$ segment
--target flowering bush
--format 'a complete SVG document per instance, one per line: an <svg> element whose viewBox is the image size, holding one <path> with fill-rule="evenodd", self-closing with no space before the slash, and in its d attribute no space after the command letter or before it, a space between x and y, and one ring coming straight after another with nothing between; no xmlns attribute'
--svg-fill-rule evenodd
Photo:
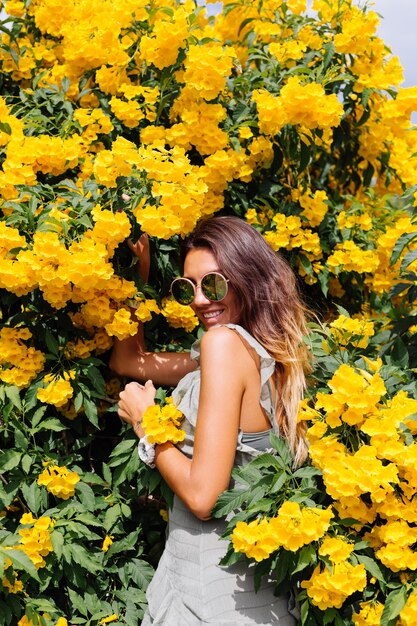
<svg viewBox="0 0 417 626"><path fill-rule="evenodd" d="M233 563L240 553L254 560L258 578L272 570L282 591L288 590L289 581L298 590L303 623L372 624L412 624L414 591L417 580L417 555L413 548L417 536L414 493L417 485L415 470L417 400L406 393L415 386L392 358L379 358L380 343L369 339L370 324L342 314L326 328L317 327L310 336L318 362L327 369L321 379L317 376L311 399L303 400L298 419L307 422L311 464L293 472L287 446L275 436L271 441L277 455L264 454L236 473L237 486L221 496L216 507L216 515L229 514L239 507L229 523L227 534L231 536L231 543L224 563ZM345 340L339 343L333 332L344 324ZM378 612L378 621L368 615L371 606Z"/></svg>
<svg viewBox="0 0 417 626"><path fill-rule="evenodd" d="M144 610L146 586L162 548L161 494L169 501L170 493L156 474L139 465L133 436L125 433L113 410L122 384L106 367L113 339L133 336L143 321L150 350L187 350L200 332L194 314L169 300L169 284L178 271L178 242L203 217L220 211L241 215L288 258L300 278L307 299L330 323L323 346L318 328L310 339L317 358L309 408L312 465L292 472L282 442L274 441L276 452L244 470L265 481L247 496L248 507L239 516L234 537L235 545L256 559L264 555L259 571L278 561L284 577L303 574L302 601L304 624L329 621L362 623L411 624L417 603L413 587L413 408L417 354L415 334L416 261L413 207L417 204L415 133L409 117L417 105L417 88L401 88L402 66L376 34L378 16L367 6L356 7L351 0L315 0L308 12L305 0L226 0L214 18L193 0L115 0L110 4L104 0L10 0L3 3L0 49L0 268L1 320L0 339L1 471L0 625L137 624ZM142 283L125 240L149 233L154 255L149 284ZM284 522L295 529L291 541L276 531ZM269 537L258 549L256 536ZM226 506L240 506L240 495ZM136 317L129 312L134 299Z"/></svg>

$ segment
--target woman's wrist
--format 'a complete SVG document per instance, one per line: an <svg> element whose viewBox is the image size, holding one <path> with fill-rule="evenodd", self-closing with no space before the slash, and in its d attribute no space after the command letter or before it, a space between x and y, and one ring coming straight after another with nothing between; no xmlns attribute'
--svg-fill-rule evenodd
<svg viewBox="0 0 417 626"><path fill-rule="evenodd" d="M139 439L143 438L145 436L145 432L142 426L141 422L136 422L132 424L133 430L136 435Z"/></svg>

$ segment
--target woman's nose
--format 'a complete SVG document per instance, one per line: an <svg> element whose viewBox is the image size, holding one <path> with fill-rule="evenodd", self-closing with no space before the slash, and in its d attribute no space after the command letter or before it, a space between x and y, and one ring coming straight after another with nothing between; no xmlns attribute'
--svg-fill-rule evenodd
<svg viewBox="0 0 417 626"><path fill-rule="evenodd" d="M201 285L196 285L195 288L194 303L198 306L204 305L211 301L204 295L204 294L201 288Z"/></svg>

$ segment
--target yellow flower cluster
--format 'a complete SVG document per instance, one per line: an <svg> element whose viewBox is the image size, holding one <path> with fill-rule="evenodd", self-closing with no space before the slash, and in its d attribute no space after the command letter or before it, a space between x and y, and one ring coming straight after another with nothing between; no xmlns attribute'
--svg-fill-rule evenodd
<svg viewBox="0 0 417 626"><path fill-rule="evenodd" d="M138 324L132 319L130 311L128 308L121 308L114 313L111 321L105 325L106 332L111 336L116 336L120 341L130 336L136 335L138 328Z"/></svg>
<svg viewBox="0 0 417 626"><path fill-rule="evenodd" d="M341 420L351 425L363 423L366 417L372 415L377 412L377 405L386 392L385 384L378 372L371 375L363 369L359 374L350 365L342 364L327 384L333 393L327 394L320 392L316 395L315 409L324 409L326 416L326 421L331 428L341 425Z"/></svg>
<svg viewBox="0 0 417 626"><path fill-rule="evenodd" d="M253 97L257 105L259 117L259 127L261 132L268 135L275 136L286 124L299 125L308 129L329 129L338 125L343 114L343 107L335 94L326 95L323 86L317 83L310 83L302 84L298 77L292 76L288 80L277 97L262 89L254 92Z"/></svg>
<svg viewBox="0 0 417 626"><path fill-rule="evenodd" d="M82 359L90 357L94 353L99 354L105 352L110 349L112 345L112 341L111 339L104 329L96 329L98 330L91 329L90 333L92 336L87 339L81 338L74 342L71 341L67 342L65 349L65 356L69 359Z"/></svg>
<svg viewBox="0 0 417 626"><path fill-rule="evenodd" d="M304 228L301 219L297 216L292 215L287 217L281 213L276 213L272 219L274 230L265 230L264 237L274 250L279 250L283 248L290 250L301 248L304 254L312 261L320 259L323 254L321 249L319 235L308 228Z"/></svg>
<svg viewBox="0 0 417 626"><path fill-rule="evenodd" d="M345 364L341 365L329 382L330 394L318 393L314 409L305 404L301 407L300 418L312 420L314 424L307 430L310 443L310 455L313 465L321 469L327 493L333 498L335 507L341 518L354 518L353 528L360 530L364 524L371 524L371 530L363 536L373 549L375 557L393 572L417 571L417 556L413 548L416 542L417 504L413 501L417 490L417 444L408 442L404 437L404 427L408 427L413 435L417 432L417 427L411 416L417 412L417 400L408 397L406 391L400 391L390 399L386 398L386 390L378 372L382 362L379 358L377 362L366 361L372 373L354 369ZM369 439L369 444L362 441L357 450L351 451L340 441L341 433L339 427L342 421L357 429L356 437L360 438L363 432ZM357 617L359 625L363 615L374 615L375 607L366 605ZM331 560L328 542L324 540L320 554L328 555Z"/></svg>
<svg viewBox="0 0 417 626"><path fill-rule="evenodd" d="M26 328L21 327L15 328L4 327L0 331L0 380L8 384L16 385L18 388L27 387L30 383L44 367L45 359L43 353L31 346L28 347L24 342L32 338L32 333Z"/></svg>
<svg viewBox="0 0 417 626"><path fill-rule="evenodd" d="M317 606L322 610L329 608L340 608L346 599L351 595L357 591L361 591L365 588L367 580L365 567L363 564L353 565L346 561L342 561L334 564L330 569L327 568L321 569L320 565L316 567L310 579L301 583L302 588L307 589L307 593L313 604Z"/></svg>
<svg viewBox="0 0 417 626"><path fill-rule="evenodd" d="M351 318L344 315L340 315L337 319L330 323L331 335L339 345L345 346L349 344L359 348L366 348L369 342L369 338L374 335L374 324L364 318Z"/></svg>
<svg viewBox="0 0 417 626"><path fill-rule="evenodd" d="M152 318L152 313L158 314L161 312L156 300L152 299L147 299L140 301L135 311L135 315L139 321L144 322L150 321Z"/></svg>
<svg viewBox="0 0 417 626"><path fill-rule="evenodd" d="M337 244L333 253L327 258L327 264L333 271L337 269L343 271L365 273L372 273L378 268L379 262L378 256L371 250L362 250L353 240L347 240L341 244Z"/></svg>
<svg viewBox="0 0 417 626"><path fill-rule="evenodd" d="M164 406L156 405L152 405L147 408L142 419L142 426L150 443L161 444L169 441L175 443L182 442L185 436L185 431L180 428L180 424L184 416L181 412L177 410L173 403L171 398L167 398L167 402Z"/></svg>
<svg viewBox="0 0 417 626"><path fill-rule="evenodd" d="M20 524L27 526L18 531L21 538L19 544L16 548L20 549L27 554L37 569L44 567L46 563L44 559L53 549L50 537L50 529L53 525L53 520L49 517L43 516L38 519L34 518L31 512L21 516Z"/></svg>
<svg viewBox="0 0 417 626"><path fill-rule="evenodd" d="M413 590L408 597L407 601L404 607L400 613L400 618L397 626L412 626L416 623L417 617L417 593Z"/></svg>
<svg viewBox="0 0 417 626"><path fill-rule="evenodd" d="M302 546L317 540L324 535L328 528L333 515L332 510L307 507L303 508L296 502L287 501L280 508L276 517L268 519L257 519L248 523L239 521L233 530L231 538L235 552L241 552L258 561L265 559L281 547L290 551L296 551Z"/></svg>
<svg viewBox="0 0 417 626"><path fill-rule="evenodd" d="M95 311L96 298L104 293L110 299L120 302L133 295L136 290L135 285L116 276L109 260L116 246L124 240L130 232L129 220L123 212L115 213L97 208L93 210L94 228L80 241L75 241L67 247L55 232L38 232L34 235L32 248L27 247L19 251L15 258L8 256L0 259L0 286L20 296L28 293L39 287L46 301L56 308L62 308L70 301L75 303L88 302ZM99 323L100 316L95 315L95 321L99 327L106 324Z"/></svg>
<svg viewBox="0 0 417 626"><path fill-rule="evenodd" d="M70 382L70 380L74 378L74 372L64 372L62 376L50 374L45 375L43 379L44 387L40 387L37 392L37 397L40 401L48 404L52 404L58 408L64 406L73 395L73 388Z"/></svg>
<svg viewBox="0 0 417 626"><path fill-rule="evenodd" d="M179 7L170 14L162 11L155 16L152 34L143 36L140 43L140 58L159 69L162 69L175 63L180 49L184 46L189 33L188 14L184 7ZM145 7L145 2L140 4Z"/></svg>
<svg viewBox="0 0 417 626"><path fill-rule="evenodd" d="M191 307L187 306L181 305L171 298L163 298L161 312L168 322L173 328L184 328L187 332L191 332L199 325L199 321Z"/></svg>
<svg viewBox="0 0 417 626"><path fill-rule="evenodd" d="M80 479L79 475L75 472L71 472L65 467L61 467L54 465L48 465L38 477L37 483L46 487L48 491L57 497L66 500L73 496L75 492L75 485Z"/></svg>
<svg viewBox="0 0 417 626"><path fill-rule="evenodd" d="M353 613L352 619L354 626L380 626L382 613L384 609L384 605L377 601L375 602L360 602L360 609L359 613Z"/></svg>
<svg viewBox="0 0 417 626"><path fill-rule="evenodd" d="M322 556L327 556L332 563L339 563L348 559L354 548L354 544L350 543L345 539L341 537L335 537L325 536L323 541L319 549L319 554Z"/></svg>
<svg viewBox="0 0 417 626"><path fill-rule="evenodd" d="M298 200L299 203L303 210L303 214L311 227L318 227L323 220L328 210L328 207L325 201L328 201L328 197L325 191L316 190L313 195L311 191L312 190L302 193L298 190L294 190L292 193L293 200Z"/></svg>
<svg viewBox="0 0 417 626"><path fill-rule="evenodd" d="M149 234L161 238L166 239L177 233L185 234L189 232L202 213L202 207L208 187L203 180L198 168L192 166L183 148L176 146L170 150L158 146L150 145L139 149L139 158L137 167L144 170L152 183L152 193L155 198L159 198L158 205L148 204L138 207L133 214L143 230Z"/></svg>

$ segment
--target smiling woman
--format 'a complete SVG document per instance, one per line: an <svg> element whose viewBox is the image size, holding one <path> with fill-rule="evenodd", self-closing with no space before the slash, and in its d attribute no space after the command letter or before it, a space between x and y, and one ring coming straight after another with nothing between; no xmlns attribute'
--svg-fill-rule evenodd
<svg viewBox="0 0 417 626"><path fill-rule="evenodd" d="M232 468L242 466L270 447L270 432L285 438L293 454L294 466L306 458L306 445L302 430L297 423L298 405L303 393L307 355L302 339L305 329L305 311L300 299L292 270L253 227L237 217L213 217L202 222L183 242L184 276L173 280L171 293L180 304L191 307L207 331L200 342L195 343L190 354L163 355L146 352L141 330L137 338L116 343L111 364L119 372L119 366L132 377L140 379L153 378L142 385L130 382L120 395L119 416L132 426L140 439L138 451L141 460L158 470L175 493L173 510L170 515L166 548L148 592L149 609L142 624L256 624L294 624L296 615L289 596L275 596L273 581L264 581L256 594L252 571L244 564L222 569L219 565L227 546L220 539L226 528L226 521L211 520L211 511L220 493L230 486ZM177 384L172 396L176 409L182 413L184 434L173 443L165 438L157 445L154 436L147 438L143 418L154 404L155 389L153 383L166 384L167 380ZM148 268L147 247L142 247L143 266Z"/></svg>

